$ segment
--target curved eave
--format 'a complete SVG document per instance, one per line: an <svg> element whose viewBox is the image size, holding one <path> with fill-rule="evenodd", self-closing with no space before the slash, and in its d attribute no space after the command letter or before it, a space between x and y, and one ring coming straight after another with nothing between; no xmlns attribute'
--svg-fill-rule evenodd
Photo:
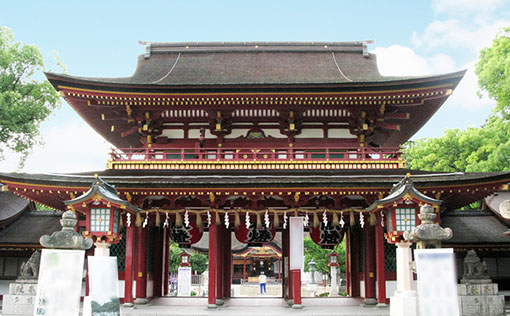
<svg viewBox="0 0 510 316"><path fill-rule="evenodd" d="M214 84L193 83L176 85L131 83L127 82L130 77L117 79L99 78L91 78L74 76L45 72L47 78L58 91L60 86L67 86L82 89L87 89L100 90L105 92L144 93L164 93L181 92L185 91L190 93L203 91L204 93L239 92L276 92L280 91L293 92L304 92L311 91L315 92L336 90L340 92L345 91L367 91L367 88L372 91L376 91L388 89L394 90L403 89L411 89L415 86L420 85L436 85L444 83L452 84L454 88L458 84L465 74L467 70L463 70L455 72L437 75L409 77L384 77L385 80L329 83L309 83L305 82L299 83L248 83Z"/></svg>
<svg viewBox="0 0 510 316"><path fill-rule="evenodd" d="M66 206L71 207L82 204L83 202L88 203L93 199L95 195L99 195L103 199L115 207L125 209L131 211L135 213L140 211L140 209L134 206L127 201L120 199L120 197L113 197L102 192L104 191L97 186L93 186L91 189L82 195L71 200L63 201Z"/></svg>

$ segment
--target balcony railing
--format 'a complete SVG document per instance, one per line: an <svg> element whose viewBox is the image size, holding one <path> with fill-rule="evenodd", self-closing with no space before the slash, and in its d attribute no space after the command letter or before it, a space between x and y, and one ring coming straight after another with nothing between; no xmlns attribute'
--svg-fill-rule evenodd
<svg viewBox="0 0 510 316"><path fill-rule="evenodd" d="M153 148L112 149L110 160L107 167L111 169L274 169L310 169L314 168L325 169L383 169L404 167L404 162L400 148L367 148L363 147L353 148L324 148L320 149L300 148L264 148L248 149L218 148L187 148L175 149Z"/></svg>

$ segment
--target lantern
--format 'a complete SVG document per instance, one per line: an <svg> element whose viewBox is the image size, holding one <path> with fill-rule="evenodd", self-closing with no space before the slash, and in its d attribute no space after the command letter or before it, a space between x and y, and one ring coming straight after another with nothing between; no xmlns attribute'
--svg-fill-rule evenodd
<svg viewBox="0 0 510 316"><path fill-rule="evenodd" d="M184 225L178 226L174 223L170 223L170 231L171 237L174 242L178 243L180 248L190 248L192 244L196 243L202 238L203 232L194 222L190 222L188 226Z"/></svg>
<svg viewBox="0 0 510 316"><path fill-rule="evenodd" d="M328 256L328 266L330 267L335 266L339 266L338 257L339 259L339 254L338 254L335 252L331 252Z"/></svg>
<svg viewBox="0 0 510 316"><path fill-rule="evenodd" d="M342 241L344 234L344 229L339 225L334 225L330 222L326 223L322 222L317 228L310 227L310 236L313 241L323 249L332 249Z"/></svg>
<svg viewBox="0 0 510 316"><path fill-rule="evenodd" d="M276 234L276 229L272 223L268 229L264 224L261 228L257 228L255 223L251 223L249 228L246 228L246 225L240 225L235 228L235 235L238 241L243 242L241 243L246 243L251 246L260 246L264 243L267 243L272 241Z"/></svg>
<svg viewBox="0 0 510 316"><path fill-rule="evenodd" d="M85 230L83 233L84 237L92 238L96 241L106 242L111 244L118 243L122 236L120 235L121 219L121 213L131 213L136 214L140 209L121 199L114 187L101 179L97 177L92 184L90 189L82 195L74 199L64 202L68 208L74 211L85 215L86 219L85 224Z"/></svg>
<svg viewBox="0 0 510 316"><path fill-rule="evenodd" d="M179 254L180 260L180 266L183 267L187 267L191 266L190 257L191 259L191 254L190 254L185 251L183 251L183 252Z"/></svg>
<svg viewBox="0 0 510 316"><path fill-rule="evenodd" d="M438 216L439 206L442 201L431 198L418 191L414 186L409 174L404 179L394 186L389 195L382 199L376 201L366 209L371 212L383 212L385 219L386 232L385 237L389 243L397 243L404 240L404 235L412 231L416 226L420 224L420 220L418 217L419 210L422 205L428 204L433 206Z"/></svg>

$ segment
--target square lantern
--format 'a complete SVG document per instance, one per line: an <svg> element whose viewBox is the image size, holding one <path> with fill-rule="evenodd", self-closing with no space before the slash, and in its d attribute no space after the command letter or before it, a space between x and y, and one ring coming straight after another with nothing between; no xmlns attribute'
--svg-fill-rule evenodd
<svg viewBox="0 0 510 316"><path fill-rule="evenodd" d="M405 232L409 232L413 230L417 225L419 221L417 217L419 205L405 201L409 203L398 204L391 207L387 212L386 216L387 238L389 242L399 242L404 234Z"/></svg>
<svg viewBox="0 0 510 316"><path fill-rule="evenodd" d="M104 207L93 207L88 214L89 231L94 234L99 233L113 233L117 234L119 232L120 216L119 211L115 209Z"/></svg>
<svg viewBox="0 0 510 316"><path fill-rule="evenodd" d="M338 266L339 264L338 260L339 256L340 255L335 252L331 252L328 256L328 266Z"/></svg>
<svg viewBox="0 0 510 316"><path fill-rule="evenodd" d="M180 255L179 253L180 261L180 266L183 267L187 267L191 266L190 257L191 259L191 254L190 254L185 251L183 251Z"/></svg>

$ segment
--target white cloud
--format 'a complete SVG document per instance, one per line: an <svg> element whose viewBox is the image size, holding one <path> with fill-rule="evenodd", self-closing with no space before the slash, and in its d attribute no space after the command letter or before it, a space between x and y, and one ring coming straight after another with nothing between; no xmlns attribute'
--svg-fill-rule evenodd
<svg viewBox="0 0 510 316"><path fill-rule="evenodd" d="M459 19L452 18L445 20L437 20L430 23L422 34L414 32L412 36L412 41L415 46L419 48L423 47L428 49L449 47L452 48L467 48L477 53L482 47L490 46L493 39L502 29L510 24L510 20L498 19L500 20L488 19L484 19L479 23L466 22Z"/></svg>
<svg viewBox="0 0 510 316"><path fill-rule="evenodd" d="M41 128L41 134L45 144L36 147L28 158L22 172L36 173L47 172L63 173L104 170L108 156L109 149L112 146L108 143L80 118L75 113L67 114L63 114L61 109L54 118L44 123ZM5 172L15 171L17 169L19 156L12 153L6 153L6 160L1 162L2 166L0 171Z"/></svg>
<svg viewBox="0 0 510 316"><path fill-rule="evenodd" d="M376 47L373 53L377 54L378 67L381 74L387 76L402 76L425 75L450 72L455 71L456 67L455 61L450 56L443 54L438 54L428 58L419 55L411 48L398 45L394 45L387 47Z"/></svg>
<svg viewBox="0 0 510 316"><path fill-rule="evenodd" d="M437 54L427 58L419 55L411 48L397 45L387 47L376 47L374 52L377 56L379 70L383 76L400 76L427 75L453 72L457 70L456 63L450 56L443 54ZM480 99L476 93L478 91L477 78L474 72L474 62L462 66L460 69L467 69L468 71L448 101L449 106L472 111L493 106L494 102L486 97Z"/></svg>

